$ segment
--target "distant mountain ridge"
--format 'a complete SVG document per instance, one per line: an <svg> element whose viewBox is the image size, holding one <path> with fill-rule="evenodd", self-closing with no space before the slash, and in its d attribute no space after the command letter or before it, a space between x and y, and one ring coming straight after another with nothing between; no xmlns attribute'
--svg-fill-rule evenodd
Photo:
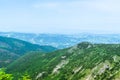
<svg viewBox="0 0 120 80"><path fill-rule="evenodd" d="M36 44L32 44L28 42L12 38L9 38L0 36L0 67L3 67L7 65L15 60L26 53L30 52L31 51L37 51L44 52L48 52L56 50L57 49L51 46L40 46Z"/></svg>
<svg viewBox="0 0 120 80"><path fill-rule="evenodd" d="M32 80L119 80L120 78L120 56L120 44L94 44L87 42L83 42L71 47L46 54L36 53L30 53L20 58L16 61L13 64L9 65L7 70L8 72L13 74L17 77L24 74L26 71L32 78ZM14 70L14 67L18 67L16 68Z"/></svg>
<svg viewBox="0 0 120 80"><path fill-rule="evenodd" d="M39 34L29 33L25 33L9 32L0 32L0 35L3 36L15 38L30 42L34 44L45 45L49 45L57 48L61 48L59 49L69 47L79 43L79 42L88 41L86 42L97 43L102 43L107 44L111 43L116 44L120 43L120 34L100 34L84 33L71 35L59 34Z"/></svg>

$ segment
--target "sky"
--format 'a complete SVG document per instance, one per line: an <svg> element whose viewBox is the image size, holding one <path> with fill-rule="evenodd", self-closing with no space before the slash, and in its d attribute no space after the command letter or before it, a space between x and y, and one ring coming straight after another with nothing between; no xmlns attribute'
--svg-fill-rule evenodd
<svg viewBox="0 0 120 80"><path fill-rule="evenodd" d="M120 33L120 0L0 0L0 32L21 32L40 33L61 33L68 34L85 32L96 33Z"/></svg>

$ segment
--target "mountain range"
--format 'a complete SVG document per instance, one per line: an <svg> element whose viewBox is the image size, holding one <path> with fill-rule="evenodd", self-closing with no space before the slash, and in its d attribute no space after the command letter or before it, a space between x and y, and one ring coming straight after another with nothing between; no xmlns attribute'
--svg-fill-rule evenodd
<svg viewBox="0 0 120 80"><path fill-rule="evenodd" d="M13 62L15 60L27 53L33 51L46 52L50 52L55 50L57 49L51 46L42 46L35 44L34 44L24 41L12 38L2 37L0 35L0 67L4 67L9 64Z"/></svg>
<svg viewBox="0 0 120 80"><path fill-rule="evenodd" d="M89 34L73 35L69 35L49 34L38 34L43 37L41 37L37 38L38 41L44 38L46 42L47 43L42 42L42 44L38 43L34 43L30 42L30 39L36 34L18 33L13 33L17 36L20 36L17 38L9 35L9 36L4 35L0 36L0 68L2 68L6 68L6 75L14 76L9 79L6 79L8 78L3 76L5 75L4 71L2 73L0 69L0 74L1 76L2 74L3 78L0 77L0 79L4 80L19 80L17 79L24 80L119 80L120 78L120 67L119 69L120 63L120 49L119 38L119 34L109 34L105 35L99 34ZM58 49L54 47L51 46L51 42L54 42L59 45ZM71 43L71 39L75 39L77 41L73 43ZM67 43L67 41L70 45L64 45L64 43ZM24 75L30 75L25 77ZM74 45L75 43L79 43L75 45ZM27 40L23 40L23 38L25 39ZM63 46L61 46L62 44L63 42ZM72 45L74 46L70 46L71 44ZM25 37L20 37L23 36ZM17 39L20 38L22 39ZM91 41L94 40L93 42ZM51 41L50 43L48 42ZM63 48L65 49L60 49Z"/></svg>
<svg viewBox="0 0 120 80"><path fill-rule="evenodd" d="M110 44L108 43L116 44L120 43L120 34L98 34L88 33L72 34L73 35L67 34L40 34L30 33L26 33L10 32L0 32L0 36L10 37L15 38L22 40L27 41L34 44L45 45L53 46L54 47L61 49L73 46L76 44L80 43L81 42L87 41L88 42L95 43L99 43Z"/></svg>

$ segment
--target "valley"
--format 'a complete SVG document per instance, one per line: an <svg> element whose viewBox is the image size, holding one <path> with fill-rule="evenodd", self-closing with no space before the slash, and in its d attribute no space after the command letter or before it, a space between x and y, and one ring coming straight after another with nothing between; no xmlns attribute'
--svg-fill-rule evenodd
<svg viewBox="0 0 120 80"><path fill-rule="evenodd" d="M0 0L0 80L120 80L120 0Z"/></svg>
<svg viewBox="0 0 120 80"><path fill-rule="evenodd" d="M0 71L2 70L5 77L5 73L7 73L11 79L10 80L19 80L17 79L24 80L119 80L120 78L120 67L119 69L120 63L120 44L115 43L117 44L110 43L112 44L105 43L107 44L101 43L81 42L73 46L66 48L62 49L58 49L51 46L44 46L36 44L33 44L28 42L13 38L3 37L1 35L0 40L0 67L1 67ZM7 77L6 78L6 80L9 80ZM5 70L1 69L4 68L5 68Z"/></svg>
<svg viewBox="0 0 120 80"><path fill-rule="evenodd" d="M97 43L110 44L110 43L113 44L118 44L120 41L120 35L118 34L103 34L87 33L71 34L44 34L40 33L42 34L36 33L37 34L33 33L26 33L10 32L0 32L0 36L15 38L29 42L33 44L43 45L47 45L55 47L59 49L67 48L75 45L81 42L85 42L84 41L93 43Z"/></svg>

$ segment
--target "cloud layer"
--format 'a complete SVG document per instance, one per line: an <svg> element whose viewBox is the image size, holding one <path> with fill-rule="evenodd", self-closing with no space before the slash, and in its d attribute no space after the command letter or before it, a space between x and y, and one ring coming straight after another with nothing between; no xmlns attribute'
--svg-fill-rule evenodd
<svg viewBox="0 0 120 80"><path fill-rule="evenodd" d="M0 7L1 11L0 16L0 25L1 31L17 31L30 32L34 32L41 33L39 32L52 33L78 33L82 31L90 32L97 31L114 32L118 33L120 29L119 27L120 25L119 20L120 22L120 9L119 11L120 5L119 6L120 1L118 0L75 0L63 0L59 1L53 0L46 1L48 0L42 1L36 0L32 1L28 0L22 0L18 2L13 0L9 1L9 0L2 1L2 0L0 2Z"/></svg>

